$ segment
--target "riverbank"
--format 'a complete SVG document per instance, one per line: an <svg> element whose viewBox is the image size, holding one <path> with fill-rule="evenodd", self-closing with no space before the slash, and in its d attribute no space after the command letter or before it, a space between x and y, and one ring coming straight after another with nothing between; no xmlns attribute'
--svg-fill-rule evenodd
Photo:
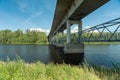
<svg viewBox="0 0 120 80"><path fill-rule="evenodd" d="M1 45L48 45L50 43L10 43L8 44L0 44Z"/></svg>
<svg viewBox="0 0 120 80"><path fill-rule="evenodd" d="M120 42L84 42L85 45L90 44L96 44L94 45L99 44L104 44L102 45L109 44L120 44Z"/></svg>
<svg viewBox="0 0 120 80"><path fill-rule="evenodd" d="M99 44L104 44L102 45L107 44L120 44L120 42L84 42L85 45L90 44L96 44L94 45ZM21 44L26 45L28 44L29 46L29 44L32 45L36 44L34 45L48 45L50 43L48 42L46 43L8 43L9 46L10 44L15 45L20 45L18 44L23 45ZM1 44L0 42L0 45L6 45L8 44Z"/></svg>
<svg viewBox="0 0 120 80"><path fill-rule="evenodd" d="M106 69L103 67L100 68L96 67L92 68L94 67L88 67L85 63L84 66L74 66L63 64L55 64L51 63L47 64L44 64L40 62L30 63L32 64L26 63L22 60L20 59L16 59L18 60L10 61L9 60L6 62L0 61L0 80L116 80L120 79L120 74L118 70L116 69Z"/></svg>

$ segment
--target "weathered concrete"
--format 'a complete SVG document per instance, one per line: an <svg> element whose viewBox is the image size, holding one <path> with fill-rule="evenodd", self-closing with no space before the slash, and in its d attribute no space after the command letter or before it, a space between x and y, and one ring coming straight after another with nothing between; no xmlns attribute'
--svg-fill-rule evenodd
<svg viewBox="0 0 120 80"><path fill-rule="evenodd" d="M54 45L49 45L49 51L52 56L54 63L59 63L60 64L64 62L64 61L61 57L57 47Z"/></svg>
<svg viewBox="0 0 120 80"><path fill-rule="evenodd" d="M78 44L66 44L64 48L65 60L66 63L71 64L79 64L83 61L84 55L84 44L82 43Z"/></svg>
<svg viewBox="0 0 120 80"><path fill-rule="evenodd" d="M77 65L81 64L84 60L84 53L74 54L76 53L70 53L68 54L64 54L64 60L66 64L72 64Z"/></svg>
<svg viewBox="0 0 120 80"><path fill-rule="evenodd" d="M67 42L65 43L71 43L71 27L70 20L67 20L66 24L67 28L67 38L66 36L67 40L66 38Z"/></svg>
<svg viewBox="0 0 120 80"><path fill-rule="evenodd" d="M72 64L76 65L80 64L83 60L84 56L84 46L82 43L78 45L73 44L75 45L71 44L67 44L65 48L63 45L56 45L58 46L54 45L49 45L50 50L50 54L51 53L53 57L54 63L64 63L64 62L68 64ZM77 49L79 50L76 50Z"/></svg>
<svg viewBox="0 0 120 80"><path fill-rule="evenodd" d="M55 31L62 31L66 29L66 22L68 19L73 20L80 20L95 10L110 0L57 0L56 9L55 8L55 13L51 29L49 36L49 38L55 33L57 32Z"/></svg>
<svg viewBox="0 0 120 80"><path fill-rule="evenodd" d="M79 37L78 37L80 40L81 36L80 34L82 33L82 21L79 21L78 26L78 31Z"/></svg>
<svg viewBox="0 0 120 80"><path fill-rule="evenodd" d="M64 44L64 31L62 31L62 44Z"/></svg>
<svg viewBox="0 0 120 80"><path fill-rule="evenodd" d="M64 50L65 54L72 53L84 53L84 44L82 43L78 44L66 44L64 48Z"/></svg>

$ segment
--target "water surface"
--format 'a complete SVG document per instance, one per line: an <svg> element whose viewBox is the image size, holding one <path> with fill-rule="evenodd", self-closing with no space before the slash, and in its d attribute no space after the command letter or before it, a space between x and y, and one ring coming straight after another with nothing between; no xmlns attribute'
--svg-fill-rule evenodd
<svg viewBox="0 0 120 80"><path fill-rule="evenodd" d="M16 56L19 56L27 62L33 62L41 60L39 61L46 63L50 61L51 61L51 55L49 54L49 50L47 45L0 45L0 59L5 61L7 58L7 57L11 58L9 59L12 60L16 58Z"/></svg>
<svg viewBox="0 0 120 80"><path fill-rule="evenodd" d="M31 62L40 61L44 63L47 63L51 61L52 59L52 57L50 53L49 53L50 51L48 45L0 45L0 60L1 60L5 61L7 58L8 56L11 60L15 59L16 56L19 56L27 62ZM115 63L120 62L120 44L112 44L108 45L109 44L105 45L85 45L85 51L84 58L88 63L89 64L94 64L100 66L105 65L103 66L109 67L113 64L111 63Z"/></svg>
<svg viewBox="0 0 120 80"><path fill-rule="evenodd" d="M112 63L116 63L120 62L120 44L113 44L107 45L109 44L105 45L85 45L85 53L84 57L85 55L85 60L90 64L94 64L100 66L104 65L105 66L109 67L112 66Z"/></svg>

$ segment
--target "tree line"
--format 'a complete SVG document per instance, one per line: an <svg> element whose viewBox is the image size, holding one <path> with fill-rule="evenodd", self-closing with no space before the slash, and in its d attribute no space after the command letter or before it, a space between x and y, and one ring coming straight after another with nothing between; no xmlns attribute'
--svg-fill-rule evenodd
<svg viewBox="0 0 120 80"><path fill-rule="evenodd" d="M24 33L23 31L19 29L15 31L12 31L7 29L5 30L1 30L0 33L0 44L44 44L48 43L47 37L45 32L34 31L26 30Z"/></svg>

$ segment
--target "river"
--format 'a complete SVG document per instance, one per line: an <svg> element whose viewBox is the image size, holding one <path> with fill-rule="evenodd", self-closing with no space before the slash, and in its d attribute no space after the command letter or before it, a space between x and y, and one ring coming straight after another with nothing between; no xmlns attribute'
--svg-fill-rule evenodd
<svg viewBox="0 0 120 80"><path fill-rule="evenodd" d="M0 45L0 60L6 61L6 60L8 56L10 60L14 60L16 56L20 56L21 58L25 60L25 62L33 62L40 61L44 63L48 63L48 62L52 61L52 57L50 53L49 54L49 50L48 45ZM85 45L85 49L83 50L85 50L84 59L89 64L94 64L100 66L104 65L104 66L108 67L112 66L112 63L115 63L120 62L120 44L108 44L110 45L106 44L108 45Z"/></svg>

